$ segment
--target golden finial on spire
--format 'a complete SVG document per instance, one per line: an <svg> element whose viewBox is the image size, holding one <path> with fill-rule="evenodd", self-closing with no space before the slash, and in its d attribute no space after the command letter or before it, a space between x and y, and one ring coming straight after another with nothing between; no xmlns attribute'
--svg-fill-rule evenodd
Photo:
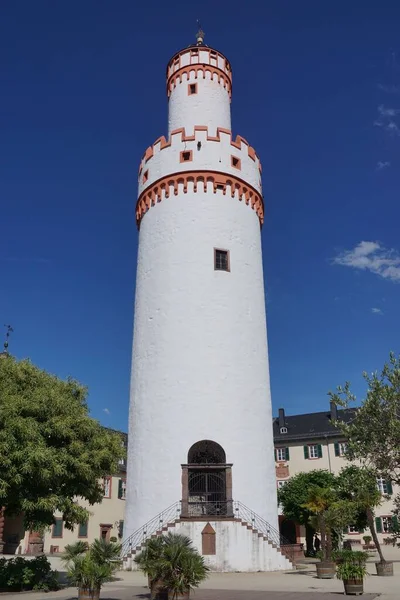
<svg viewBox="0 0 400 600"><path fill-rule="evenodd" d="M204 40L205 34L201 27L200 21L198 20L197 19L198 30L196 34L196 37L197 45L202 45Z"/></svg>

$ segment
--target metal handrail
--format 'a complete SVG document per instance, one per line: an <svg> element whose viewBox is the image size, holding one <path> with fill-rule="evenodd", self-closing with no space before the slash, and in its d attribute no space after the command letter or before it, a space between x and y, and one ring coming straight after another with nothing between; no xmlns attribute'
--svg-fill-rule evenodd
<svg viewBox="0 0 400 600"><path fill-rule="evenodd" d="M123 558L131 551L145 542L149 538L158 531L162 530L165 524L175 522L181 515L181 502L179 501L171 505L133 533L123 542L121 551Z"/></svg>
<svg viewBox="0 0 400 600"><path fill-rule="evenodd" d="M217 516L220 518L235 518L247 523L260 533L271 543L278 548L282 546L291 545L291 542L281 535L279 531L271 525L262 517L256 513L239 501L214 502L188 501L184 502L178 501L170 506L137 530L122 543L122 555L123 557L140 546L148 539L159 531L169 523L174 523L177 519L184 518L189 518L199 516ZM291 553L286 548L285 553Z"/></svg>

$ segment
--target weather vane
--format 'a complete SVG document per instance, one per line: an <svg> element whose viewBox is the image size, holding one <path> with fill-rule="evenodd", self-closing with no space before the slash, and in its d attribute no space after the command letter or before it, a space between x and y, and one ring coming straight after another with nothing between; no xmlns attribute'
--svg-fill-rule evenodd
<svg viewBox="0 0 400 600"><path fill-rule="evenodd" d="M198 18L197 21L198 30L196 34L196 36L197 44L200 45L202 44L204 40L205 34L201 27L200 21Z"/></svg>
<svg viewBox="0 0 400 600"><path fill-rule="evenodd" d="M10 325L4 325L4 326L6 329L6 336L5 341L3 345L4 349L4 353L8 354L9 339L10 335L14 330L13 329Z"/></svg>

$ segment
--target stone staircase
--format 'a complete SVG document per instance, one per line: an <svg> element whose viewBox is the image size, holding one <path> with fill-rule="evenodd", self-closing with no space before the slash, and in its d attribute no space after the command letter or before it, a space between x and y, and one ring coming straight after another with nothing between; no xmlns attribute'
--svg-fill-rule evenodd
<svg viewBox="0 0 400 600"><path fill-rule="evenodd" d="M277 531L258 515L239 502L233 502L234 514L231 518L207 514L190 518L181 518L181 503L177 502L137 531L124 542L122 548L123 564L125 569L136 569L134 559L142 550L147 539L160 536L170 531L175 531L190 537L201 554L201 547L202 531L207 522L217 534L219 552L216 557L203 556L211 570L222 571L264 571L293 569L294 563L294 557L293 548Z"/></svg>

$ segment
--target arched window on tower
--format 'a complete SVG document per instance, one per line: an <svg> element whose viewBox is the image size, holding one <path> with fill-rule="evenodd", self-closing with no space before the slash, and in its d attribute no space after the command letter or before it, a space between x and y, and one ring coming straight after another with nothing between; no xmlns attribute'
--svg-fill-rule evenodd
<svg viewBox="0 0 400 600"><path fill-rule="evenodd" d="M225 450L217 443L210 440L201 440L189 448L187 465L182 465L182 518L215 516L221 518L232 518L233 514L231 464L227 464Z"/></svg>
<svg viewBox="0 0 400 600"><path fill-rule="evenodd" d="M188 453L188 464L226 464L226 455L224 450L218 443L208 440L203 440L194 444L190 449Z"/></svg>

